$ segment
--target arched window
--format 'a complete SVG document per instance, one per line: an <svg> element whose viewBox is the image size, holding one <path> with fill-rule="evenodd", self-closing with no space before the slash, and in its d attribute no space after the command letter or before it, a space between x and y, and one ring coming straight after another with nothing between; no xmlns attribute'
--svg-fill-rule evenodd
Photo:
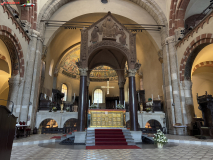
<svg viewBox="0 0 213 160"><path fill-rule="evenodd" d="M52 70L54 65L54 61L53 58L50 64L49 73L50 76L52 76Z"/></svg>
<svg viewBox="0 0 213 160"><path fill-rule="evenodd" d="M61 92L64 93L63 101L66 101L67 99L67 89L68 91L67 86L66 84L62 84L62 87Z"/></svg>
<svg viewBox="0 0 213 160"><path fill-rule="evenodd" d="M96 89L94 92L94 103L103 103L103 91L100 89Z"/></svg>

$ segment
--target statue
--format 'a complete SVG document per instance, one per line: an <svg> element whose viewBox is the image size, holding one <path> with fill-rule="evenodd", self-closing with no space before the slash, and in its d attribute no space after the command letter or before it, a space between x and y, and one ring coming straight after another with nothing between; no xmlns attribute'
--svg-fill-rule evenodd
<svg viewBox="0 0 213 160"><path fill-rule="evenodd" d="M143 104L141 102L140 107L140 113L144 112L143 111Z"/></svg>
<svg viewBox="0 0 213 160"><path fill-rule="evenodd" d="M64 103L60 104L61 110L60 114L61 113L63 113L64 104L62 104Z"/></svg>
<svg viewBox="0 0 213 160"><path fill-rule="evenodd" d="M112 21L111 17L109 17L103 22L102 26L103 38L116 38L116 34L117 36L116 31L118 30L118 26Z"/></svg>
<svg viewBox="0 0 213 160"><path fill-rule="evenodd" d="M91 38L90 42L94 43L98 42L99 38L98 31L99 33L99 29L98 26L95 26L91 34Z"/></svg>

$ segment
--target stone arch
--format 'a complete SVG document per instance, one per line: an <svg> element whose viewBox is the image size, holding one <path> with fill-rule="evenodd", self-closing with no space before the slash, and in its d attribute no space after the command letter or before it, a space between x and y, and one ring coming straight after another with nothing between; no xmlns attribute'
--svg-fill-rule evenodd
<svg viewBox="0 0 213 160"><path fill-rule="evenodd" d="M180 0L178 4L178 0L172 0L170 8L169 25L169 35L171 36L175 34L175 29L182 28L184 28L184 23L185 13L188 5L190 1L191 0Z"/></svg>
<svg viewBox="0 0 213 160"><path fill-rule="evenodd" d="M193 68L192 73L196 71L195 70L201 67L213 67L213 61L204 61L206 62L202 62L198 64Z"/></svg>
<svg viewBox="0 0 213 160"><path fill-rule="evenodd" d="M12 72L11 72L13 76L20 74L20 77L24 77L25 69L24 57L22 48L20 43L15 33L13 33L11 29L9 27L2 25L0 25L0 39L4 42L8 49L11 59L12 68Z"/></svg>
<svg viewBox="0 0 213 160"><path fill-rule="evenodd" d="M70 120L76 120L76 124L78 119L74 118L70 118L68 119L63 123L62 121L63 126L65 126L66 122Z"/></svg>
<svg viewBox="0 0 213 160"><path fill-rule="evenodd" d="M180 64L180 70L179 68L180 76L180 81L184 81L185 79L187 80L191 80L191 75L192 65L196 57L201 50L205 47L213 42L212 34L210 33L206 34L203 34L195 38L190 44L185 51Z"/></svg>
<svg viewBox="0 0 213 160"><path fill-rule="evenodd" d="M155 119L150 119L150 120L145 123L145 124L151 121L152 120L156 121L161 125L161 129L163 127L159 121Z"/></svg>
<svg viewBox="0 0 213 160"><path fill-rule="evenodd" d="M56 118L54 119L50 117L46 117L41 119L37 122L36 126L38 129L40 125L44 120L48 119L52 119L56 121L58 125L58 128L60 128L60 122L59 124L60 120Z"/></svg>
<svg viewBox="0 0 213 160"><path fill-rule="evenodd" d="M49 119L49 120L53 120L56 121L56 122L58 126L59 129L60 127L60 123L57 123L59 122L54 119L52 118L45 118L41 120L36 127L37 127L38 130L42 122Z"/></svg>
<svg viewBox="0 0 213 160"><path fill-rule="evenodd" d="M145 118L142 125L145 127L143 128L145 128L146 123L151 120L155 120L159 122L162 128L164 127L163 121L160 117L158 118L159 117L152 118L146 117L148 118Z"/></svg>
<svg viewBox="0 0 213 160"><path fill-rule="evenodd" d="M73 0L60 1L62 0L48 0L42 8L38 16L37 25L37 29L42 35L45 30L45 24L40 22L43 19L47 20L50 19L53 14L61 7L72 1ZM162 10L155 1L156 0L136 0L138 1L132 0L128 0L130 1L137 4L138 5L142 8L146 10L155 20L159 25L166 25L166 28L168 25L167 20L165 15L164 14ZM166 33L161 33L164 34L168 34Z"/></svg>

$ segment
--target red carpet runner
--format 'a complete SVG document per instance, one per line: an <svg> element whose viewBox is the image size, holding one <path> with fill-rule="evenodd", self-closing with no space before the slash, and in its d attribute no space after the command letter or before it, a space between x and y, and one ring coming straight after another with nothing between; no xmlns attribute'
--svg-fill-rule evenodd
<svg viewBox="0 0 213 160"><path fill-rule="evenodd" d="M123 131L120 129L95 129L95 146L86 146L86 149L140 149L140 148L134 145L128 145L126 141L124 134L123 136Z"/></svg>

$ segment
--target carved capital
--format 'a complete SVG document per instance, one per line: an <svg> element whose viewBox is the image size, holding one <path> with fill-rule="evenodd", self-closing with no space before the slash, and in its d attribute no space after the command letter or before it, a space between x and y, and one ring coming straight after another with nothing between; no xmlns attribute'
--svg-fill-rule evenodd
<svg viewBox="0 0 213 160"><path fill-rule="evenodd" d="M134 69L139 70L141 66L141 63L140 65L139 61L135 63L135 65Z"/></svg>
<svg viewBox="0 0 213 160"><path fill-rule="evenodd" d="M80 76L87 76L87 74L88 68L79 68Z"/></svg>
<svg viewBox="0 0 213 160"><path fill-rule="evenodd" d="M118 82L119 88L124 88L125 82L126 81L120 81L122 82Z"/></svg>
<svg viewBox="0 0 213 160"><path fill-rule="evenodd" d="M175 41L175 36L169 36L171 37L167 37L165 41L166 44L174 43Z"/></svg>
<svg viewBox="0 0 213 160"><path fill-rule="evenodd" d="M134 77L137 72L137 70L135 69L129 69L128 72L128 76L131 77L133 76Z"/></svg>
<svg viewBox="0 0 213 160"><path fill-rule="evenodd" d="M21 79L18 75L18 77L12 77L8 80L9 86L14 86L12 85L16 86L19 86L21 83Z"/></svg>
<svg viewBox="0 0 213 160"><path fill-rule="evenodd" d="M78 61L77 63L76 61L76 65L79 67L77 68L82 68L82 61Z"/></svg>
<svg viewBox="0 0 213 160"><path fill-rule="evenodd" d="M30 32L30 36L32 37L41 38L40 32L39 32L35 30L31 29Z"/></svg>

